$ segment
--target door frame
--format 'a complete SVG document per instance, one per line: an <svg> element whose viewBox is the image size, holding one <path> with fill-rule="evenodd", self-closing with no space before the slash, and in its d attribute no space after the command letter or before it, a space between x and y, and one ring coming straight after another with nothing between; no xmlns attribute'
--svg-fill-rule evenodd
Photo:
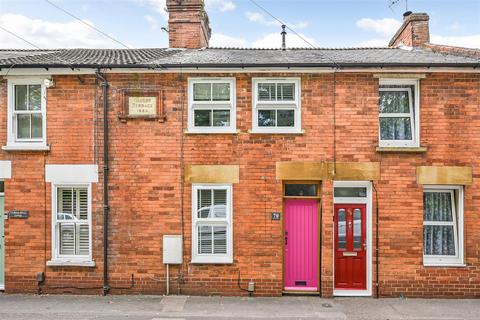
<svg viewBox="0 0 480 320"><path fill-rule="evenodd" d="M321 253L322 249L321 244L322 239L321 237L322 223L321 219L322 217L321 213L322 201L321 197L322 195L322 189L323 185L321 181L315 180L282 180L282 205L281 212L282 216L281 220L282 224L282 292L289 293L321 294ZM289 199L313 199L317 200L318 227L318 246L319 250L318 255L318 278L317 291L308 291L294 290L296 291L289 290L285 290L285 220L286 213L285 206L285 201ZM285 184L317 184L317 195L313 197L303 196L285 196Z"/></svg>
<svg viewBox="0 0 480 320"><path fill-rule="evenodd" d="M335 197L333 192L333 216L335 212L334 208L335 204L366 204L366 239L367 243L366 254L366 280L367 290L353 290L335 289L335 281L332 281L333 291L333 296L372 296L372 278L373 280L372 271L372 217L372 183L369 181L334 181L333 187L365 187L367 191L367 197ZM335 242L333 239L332 244L332 272L334 278L335 276Z"/></svg>
<svg viewBox="0 0 480 320"><path fill-rule="evenodd" d="M0 261L1 259L0 266L0 272L1 272L0 276L3 280L3 284L0 284L0 291L4 291L5 289L5 242L4 238L5 226L5 211L4 213L5 201L4 192L0 192L0 198L3 198L3 203L0 203L3 207L4 208L0 208L0 217L1 221L0 234Z"/></svg>

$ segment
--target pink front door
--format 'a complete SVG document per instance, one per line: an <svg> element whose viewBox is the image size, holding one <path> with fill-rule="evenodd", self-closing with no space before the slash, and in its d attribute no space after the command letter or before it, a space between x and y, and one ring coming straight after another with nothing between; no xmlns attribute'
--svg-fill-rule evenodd
<svg viewBox="0 0 480 320"><path fill-rule="evenodd" d="M319 272L318 267L319 258L318 229L318 202L314 199L287 199L285 202L285 256L285 268L284 273L285 290L310 291L318 291L318 276Z"/></svg>

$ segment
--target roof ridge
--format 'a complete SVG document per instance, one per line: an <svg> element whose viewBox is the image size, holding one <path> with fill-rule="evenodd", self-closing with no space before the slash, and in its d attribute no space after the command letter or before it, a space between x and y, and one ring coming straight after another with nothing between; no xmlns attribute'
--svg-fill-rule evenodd
<svg viewBox="0 0 480 320"><path fill-rule="evenodd" d="M398 48L390 47L317 47L313 48L309 47L292 47L285 50L281 48L260 48L238 47L209 47L207 48L203 48L199 50L203 50L207 49L218 50L238 50L253 51L257 50L266 51L284 51L307 50L311 50L313 51L318 50L318 51L322 50L326 51L345 50L380 50L384 49L389 50L394 50Z"/></svg>

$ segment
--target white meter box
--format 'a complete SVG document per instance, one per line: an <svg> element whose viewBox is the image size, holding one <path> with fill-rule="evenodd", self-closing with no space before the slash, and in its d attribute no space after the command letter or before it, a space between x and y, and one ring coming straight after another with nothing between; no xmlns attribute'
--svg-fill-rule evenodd
<svg viewBox="0 0 480 320"><path fill-rule="evenodd" d="M182 240L182 235L163 235L163 264L182 264L183 259Z"/></svg>

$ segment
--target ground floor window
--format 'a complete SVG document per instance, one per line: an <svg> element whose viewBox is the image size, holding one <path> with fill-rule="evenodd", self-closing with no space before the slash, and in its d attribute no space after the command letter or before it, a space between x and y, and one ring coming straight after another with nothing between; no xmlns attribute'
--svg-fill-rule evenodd
<svg viewBox="0 0 480 320"><path fill-rule="evenodd" d="M192 190L192 263L233 263L232 242L232 189L231 185L193 185Z"/></svg>
<svg viewBox="0 0 480 320"><path fill-rule="evenodd" d="M463 264L463 187L429 187L424 190L423 200L424 204L423 215L423 253L425 265L459 265Z"/></svg>
<svg viewBox="0 0 480 320"><path fill-rule="evenodd" d="M87 260L91 260L91 194L89 185L55 185L53 189L53 202L52 227L54 239L54 247L52 251L55 260L73 260L78 259Z"/></svg>

